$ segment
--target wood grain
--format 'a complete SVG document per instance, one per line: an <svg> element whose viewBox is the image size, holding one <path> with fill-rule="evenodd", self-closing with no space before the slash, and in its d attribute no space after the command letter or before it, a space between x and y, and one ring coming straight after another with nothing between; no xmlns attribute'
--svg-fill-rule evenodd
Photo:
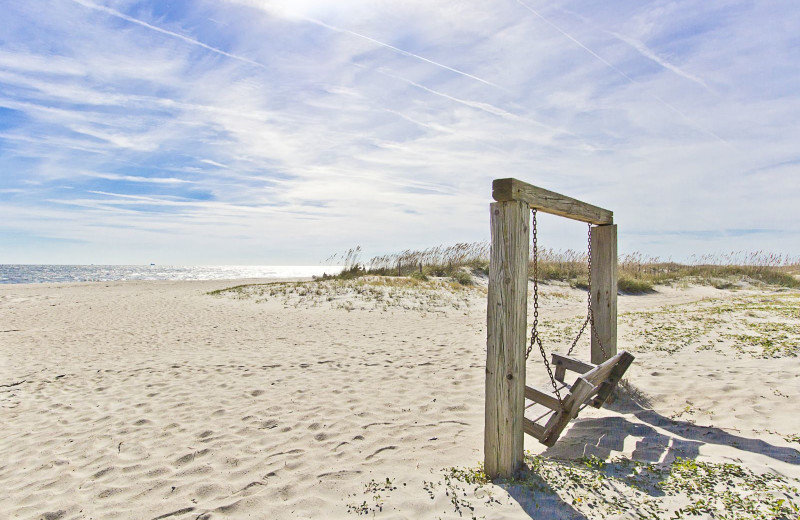
<svg viewBox="0 0 800 520"><path fill-rule="evenodd" d="M552 364L556 367L556 379L564 383L565 374L564 376L565 370L568 370L582 374L590 371L595 368L596 365L584 362L580 360L557 353L551 353Z"/></svg>
<svg viewBox="0 0 800 520"><path fill-rule="evenodd" d="M552 395L532 387L525 386L525 398L540 404L553 410L557 410L560 409L560 403L557 398Z"/></svg>
<svg viewBox="0 0 800 520"><path fill-rule="evenodd" d="M592 291L591 298L597 337L592 333L591 340L591 363L600 364L617 353L617 225L612 225L592 227L591 234L592 260ZM605 351L605 356L598 342L598 337Z"/></svg>
<svg viewBox="0 0 800 520"><path fill-rule="evenodd" d="M524 423L524 431L538 439L544 445L553 446L571 420L577 416L583 404L590 404L597 408L602 406L619 380L631 364L634 358L629 352L623 351L605 362L578 376L570 391L563 399L563 407L558 406L558 400L553 396L526 386L526 397L536 402L549 407L555 411L543 426L526 419ZM592 366L578 362L576 369L579 365ZM560 355L561 359L572 359Z"/></svg>
<svg viewBox="0 0 800 520"><path fill-rule="evenodd" d="M523 428L525 373L525 338L527 323L527 271L529 252L529 233L530 212L526 203L521 201L491 203L491 243L487 314L487 341L484 448L485 470L489 477L510 477L520 468L523 458Z"/></svg>
<svg viewBox="0 0 800 520"><path fill-rule="evenodd" d="M535 208L540 211L598 225L608 225L613 224L613 212L572 198L511 178L493 180L493 198L497 201L525 201L531 209Z"/></svg>

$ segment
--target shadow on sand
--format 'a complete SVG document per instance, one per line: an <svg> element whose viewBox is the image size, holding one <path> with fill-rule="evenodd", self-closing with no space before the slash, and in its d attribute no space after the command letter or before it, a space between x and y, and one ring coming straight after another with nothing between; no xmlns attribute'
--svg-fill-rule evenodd
<svg viewBox="0 0 800 520"><path fill-rule="evenodd" d="M606 461L611 453L623 451L626 440L630 437L636 438L631 458L637 462L671 464L676 458L693 459L699 455L700 447L705 444L718 444L769 457L788 464L800 465L800 451L790 447L778 447L764 441L733 434L719 428L695 425L691 422L664 417L652 409L646 397L634 387L626 385L617 392L615 401L606 407L612 410L634 416L638 421L634 422L624 415L576 420L559 442L542 453L542 457L559 460L570 460L593 456ZM550 489L542 489L543 493L532 494L529 487L502 485L531 518L575 519L579 520L587 517L562 500ZM651 488L649 494L654 497L663 494Z"/></svg>
<svg viewBox="0 0 800 520"><path fill-rule="evenodd" d="M691 422L665 417L654 411L647 397L633 386L626 383L619 388L614 402L607 404L607 408L617 412L635 416L642 423L629 421L625 416L619 416L581 420L576 422L559 444L547 450L544 455L557 458L567 457L574 458L576 441L586 446L582 456L593 455L602 459L607 458L611 451L621 451L627 437L638 438L631 458L637 461L646 463L657 462L671 463L676 457L696 458L703 444L718 444L769 457L789 464L800 465L800 451L790 447L778 447L761 440L733 434L720 428L696 425Z"/></svg>

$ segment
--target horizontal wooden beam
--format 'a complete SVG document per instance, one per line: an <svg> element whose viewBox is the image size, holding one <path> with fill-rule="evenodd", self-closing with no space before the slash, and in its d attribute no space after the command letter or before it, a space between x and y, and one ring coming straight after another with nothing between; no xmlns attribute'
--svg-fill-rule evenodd
<svg viewBox="0 0 800 520"><path fill-rule="evenodd" d="M606 225L613 224L613 212L524 182L511 178L495 179L493 183L493 198L497 201L525 201L530 207L544 212L598 225Z"/></svg>

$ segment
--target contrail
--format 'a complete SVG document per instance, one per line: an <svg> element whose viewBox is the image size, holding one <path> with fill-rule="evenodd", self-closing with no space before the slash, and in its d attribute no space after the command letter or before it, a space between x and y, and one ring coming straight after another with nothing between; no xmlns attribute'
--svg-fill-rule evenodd
<svg viewBox="0 0 800 520"><path fill-rule="evenodd" d="M604 31L632 47L643 56L655 62L665 68L684 78L694 82L711 92L710 87L702 79L683 70L657 55L642 42L622 35L615 32Z"/></svg>
<svg viewBox="0 0 800 520"><path fill-rule="evenodd" d="M210 46L192 38L152 25L140 20L108 7L94 4L85 0L74 0L72 1L87 8L104 12L110 15L141 26L166 35L171 36L218 54L262 68L266 68L264 65L249 59L229 53L220 49Z"/></svg>
<svg viewBox="0 0 800 520"><path fill-rule="evenodd" d="M563 8L559 8L559 10L581 20L585 23L625 43L645 57L655 62L665 68L683 77L700 85L712 93L715 93L707 84L704 80L699 77L687 72L659 56L651 49L645 45L642 41L628 37L616 32L606 30L590 19L577 12Z"/></svg>
<svg viewBox="0 0 800 520"><path fill-rule="evenodd" d="M546 124L536 120L514 114L488 103L473 101L455 97L450 95L430 88L405 78L390 73L380 69L371 69L380 74L403 82L432 94L475 109L507 119L527 122L543 128L555 133L564 133L575 137L579 137L570 132L559 128L552 127Z"/></svg>
<svg viewBox="0 0 800 520"><path fill-rule="evenodd" d="M516 0L520 5L532 13L554 29L572 41L587 52L633 84L640 85L640 83L612 64L600 56L578 40L551 22L535 10L520 0ZM715 133L699 125L686 114L676 107L662 98L648 91L649 95L679 115L692 125L696 129L701 131L718 140L733 149L733 145Z"/></svg>
<svg viewBox="0 0 800 520"><path fill-rule="evenodd" d="M316 19L304 17L305 20L318 25L337 32L349 34L369 41L378 45L392 50L400 54L420 60L469 78L496 88L502 88L494 83L460 70L404 50L362 34L346 29L341 28L330 25Z"/></svg>
<svg viewBox="0 0 800 520"><path fill-rule="evenodd" d="M405 78L390 73L381 69L371 69L388 77L402 81L410 85L430 93L447 99L466 106L508 119L521 120L523 118L488 103L474 101L458 98L430 88ZM363 67L361 65L356 66Z"/></svg>

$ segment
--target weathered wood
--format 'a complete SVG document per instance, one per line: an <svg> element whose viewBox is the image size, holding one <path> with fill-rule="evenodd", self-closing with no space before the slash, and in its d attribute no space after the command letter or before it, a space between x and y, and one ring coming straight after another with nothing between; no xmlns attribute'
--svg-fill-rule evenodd
<svg viewBox="0 0 800 520"><path fill-rule="evenodd" d="M565 370L571 370L571 371L583 374L588 372L595 368L596 365L584 362L574 358L557 353L551 353L552 364L556 367L556 371L555 378L559 381L564 382L565 376Z"/></svg>
<svg viewBox="0 0 800 520"><path fill-rule="evenodd" d="M491 243L487 313L487 343L484 454L486 474L491 477L511 477L522 465L524 440L523 433L525 373L525 343L527 316L527 266L529 254L529 231L530 213L528 205L521 201L491 203Z"/></svg>
<svg viewBox="0 0 800 520"><path fill-rule="evenodd" d="M557 398L536 388L525 386L525 398L535 402L553 410L557 410L560 408L560 404Z"/></svg>
<svg viewBox="0 0 800 520"><path fill-rule="evenodd" d="M611 393L634 360L634 357L625 351L619 354L623 357L614 367L609 378L601 384L597 394L591 404L596 408L600 408L606 401L610 397Z"/></svg>
<svg viewBox="0 0 800 520"><path fill-rule="evenodd" d="M542 438L544 435L544 427L537 423L526 418L523 418L523 426L524 432L538 439Z"/></svg>
<svg viewBox="0 0 800 520"><path fill-rule="evenodd" d="M493 180L493 198L497 201L524 201L531 207L544 212L598 225L606 225L613 224L613 212L524 182L511 178Z"/></svg>
<svg viewBox="0 0 800 520"><path fill-rule="evenodd" d="M564 398L564 405L563 409L555 413L544 427L544 433L543 438L539 441L548 446L553 446L571 420L576 417L584 400L588 398L594 388L590 383L579 377L573 385L570 394Z"/></svg>
<svg viewBox="0 0 800 520"><path fill-rule="evenodd" d="M632 356L626 352L624 352L616 355L587 373L580 376L583 379L590 383L594 386L598 386L608 379L616 365L622 360L623 354L626 356Z"/></svg>
<svg viewBox="0 0 800 520"><path fill-rule="evenodd" d="M563 397L563 407L553 408L554 412L543 426L535 422L535 427L525 423L524 431L534 437L547 446L553 446L571 420L577 416L581 407L584 403L600 408L622 376L635 358L627 352L623 351L602 364L579 376L571 387L569 393ZM537 395L537 402L541 396Z"/></svg>
<svg viewBox="0 0 800 520"><path fill-rule="evenodd" d="M595 364L600 364L617 353L617 225L612 225L592 227L591 232L592 262L592 288L591 300L594 318L594 323L597 335L591 334L591 361ZM601 343L605 351L605 356L600 345Z"/></svg>

